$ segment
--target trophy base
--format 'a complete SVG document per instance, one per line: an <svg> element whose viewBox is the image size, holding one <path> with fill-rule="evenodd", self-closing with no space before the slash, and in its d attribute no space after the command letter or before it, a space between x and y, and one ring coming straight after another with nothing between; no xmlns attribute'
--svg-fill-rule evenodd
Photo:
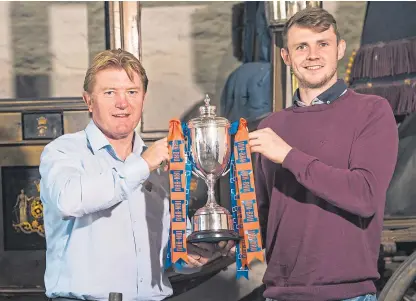
<svg viewBox="0 0 416 301"><path fill-rule="evenodd" d="M238 241L240 240L240 236L235 231L227 230L203 230L205 231L200 231L194 232L188 237L187 241L191 243L198 243L202 242L211 243L217 243L221 241L226 241L231 240Z"/></svg>

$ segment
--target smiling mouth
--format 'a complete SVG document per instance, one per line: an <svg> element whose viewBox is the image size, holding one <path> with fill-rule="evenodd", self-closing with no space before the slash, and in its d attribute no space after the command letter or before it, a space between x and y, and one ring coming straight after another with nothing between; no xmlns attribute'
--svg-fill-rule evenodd
<svg viewBox="0 0 416 301"><path fill-rule="evenodd" d="M130 114L113 114L113 117L120 118L126 118L130 116Z"/></svg>
<svg viewBox="0 0 416 301"><path fill-rule="evenodd" d="M323 68L323 66L319 65L316 65L312 66L306 66L305 69L310 70L317 70Z"/></svg>

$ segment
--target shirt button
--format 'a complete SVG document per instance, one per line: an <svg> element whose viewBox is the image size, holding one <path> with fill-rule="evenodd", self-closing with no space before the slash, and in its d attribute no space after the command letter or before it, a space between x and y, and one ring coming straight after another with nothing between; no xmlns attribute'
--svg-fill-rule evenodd
<svg viewBox="0 0 416 301"><path fill-rule="evenodd" d="M138 252L141 252L141 248L140 249L139 247Z"/></svg>
<svg viewBox="0 0 416 301"><path fill-rule="evenodd" d="M143 278L139 278L141 279L138 281L143 282Z"/></svg>

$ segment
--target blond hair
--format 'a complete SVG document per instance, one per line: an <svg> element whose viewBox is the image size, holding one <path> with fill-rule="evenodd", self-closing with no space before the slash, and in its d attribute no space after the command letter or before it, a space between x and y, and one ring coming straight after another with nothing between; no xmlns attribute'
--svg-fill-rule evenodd
<svg viewBox="0 0 416 301"><path fill-rule="evenodd" d="M112 68L125 70L130 80L133 81L134 73L137 73L140 77L142 81L145 93L147 91L148 81L147 75L145 70L139 60L132 54L124 50L120 49L115 49L113 50L106 50L99 53L95 56L91 65L88 69L85 76L84 83L83 87L85 92L91 93L94 83L96 75L99 71Z"/></svg>

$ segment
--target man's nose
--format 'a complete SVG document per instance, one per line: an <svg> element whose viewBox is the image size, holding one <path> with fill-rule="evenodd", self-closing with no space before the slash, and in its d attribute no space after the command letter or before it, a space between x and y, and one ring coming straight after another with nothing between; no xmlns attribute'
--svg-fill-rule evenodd
<svg viewBox="0 0 416 301"><path fill-rule="evenodd" d="M128 104L128 100L126 98L125 94L121 93L122 94L117 94L116 98L116 102L115 105L118 109L123 109L127 108Z"/></svg>
<svg viewBox="0 0 416 301"><path fill-rule="evenodd" d="M319 58L319 56L318 49L315 47L310 47L309 50L308 56L308 60L315 60Z"/></svg>

